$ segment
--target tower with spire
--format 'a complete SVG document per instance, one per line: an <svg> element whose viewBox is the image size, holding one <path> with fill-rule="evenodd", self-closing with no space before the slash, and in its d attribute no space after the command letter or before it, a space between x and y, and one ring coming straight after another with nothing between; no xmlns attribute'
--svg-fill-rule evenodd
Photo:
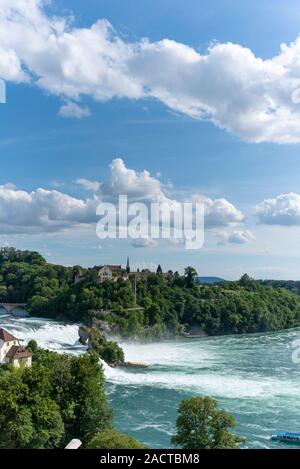
<svg viewBox="0 0 300 469"><path fill-rule="evenodd" d="M130 272L130 268L129 255L127 258L126 271L128 275Z"/></svg>

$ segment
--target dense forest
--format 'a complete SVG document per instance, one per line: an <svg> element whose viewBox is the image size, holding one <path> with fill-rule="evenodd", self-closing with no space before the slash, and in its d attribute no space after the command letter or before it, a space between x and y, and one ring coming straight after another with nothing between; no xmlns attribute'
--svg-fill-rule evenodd
<svg viewBox="0 0 300 469"><path fill-rule="evenodd" d="M280 288L284 288L298 295L300 295L300 281L288 280L259 280L258 282L262 285L267 287Z"/></svg>
<svg viewBox="0 0 300 469"><path fill-rule="evenodd" d="M214 285L202 285L197 283L197 272L191 267L186 267L183 277L176 272L166 277L160 274L151 274L145 279L138 279L136 286L136 298L130 281L121 280L99 283L96 270L50 264L38 253L27 251L18 251L12 248L1 248L0 253L0 302L26 302L28 311L34 315L85 323L90 324L95 317L109 326L112 331L125 336L141 335L146 336L164 336L168 334L180 334L191 327L200 329L211 335L272 331L291 327L300 326L300 298L295 294L283 288L273 288L253 280L245 274L239 281L222 283ZM84 274L82 281L75 283L75 276L79 271Z"/></svg>

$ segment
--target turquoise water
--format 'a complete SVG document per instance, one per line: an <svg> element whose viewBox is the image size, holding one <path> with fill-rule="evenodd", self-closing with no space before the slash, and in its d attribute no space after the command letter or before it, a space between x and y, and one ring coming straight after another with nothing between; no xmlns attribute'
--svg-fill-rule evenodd
<svg viewBox="0 0 300 469"><path fill-rule="evenodd" d="M148 344L122 343L127 360L147 362L150 366L147 370L132 370L105 368L109 398L115 414L115 425L124 432L131 434L149 447L156 448L170 447L170 437L174 433L177 408L181 399L197 395L211 395L217 399L220 406L228 411L236 418L237 424L236 432L248 438L248 448L284 448L288 447L269 440L271 433L277 430L300 432L300 365L292 362L293 341L300 338L300 328L276 333L219 337L204 339L187 339ZM5 327L19 337L27 341L32 338L36 339L40 345L60 352L81 353L84 348L78 344L78 326L33 318L15 319L0 311L0 327Z"/></svg>

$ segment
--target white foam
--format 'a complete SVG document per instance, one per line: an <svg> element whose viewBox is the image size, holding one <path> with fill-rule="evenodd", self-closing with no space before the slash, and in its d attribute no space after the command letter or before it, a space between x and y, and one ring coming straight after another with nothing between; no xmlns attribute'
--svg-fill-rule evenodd
<svg viewBox="0 0 300 469"><path fill-rule="evenodd" d="M213 373L199 374L192 374L181 372L182 373L164 372L132 372L121 369L110 368L106 364L105 369L105 375L108 381L114 384L118 384L136 386L158 386L166 388L196 392L200 394L209 394L217 397L238 398L259 398L268 399L271 397L288 396L292 396L298 399L299 393L299 385L288 381L284 382L268 378L262 379L256 379L246 378L242 376L227 376Z"/></svg>
<svg viewBox="0 0 300 469"><path fill-rule="evenodd" d="M176 341L142 344L124 342L120 344L124 348L126 360L146 362L150 365L150 369L138 370L112 368L103 363L106 378L111 383L119 385L140 386L155 386L180 390L191 391L201 394L209 394L217 397L240 398L254 398L267 399L285 396L291 398L295 406L299 408L298 399L300 389L299 382L295 379L296 373L290 375L286 373L280 376L272 370L265 376L256 370L249 370L249 359L246 355L245 370L237 354L232 348L236 342L240 348L241 338L227 337L230 345L226 347L226 338L220 338L196 341ZM26 343L33 338L42 347L60 352L65 351L76 354L81 353L86 349L78 344L78 325L67 325L46 319L32 318L17 319L5 314L0 314L0 324ZM245 337L245 343L251 343L253 349L253 340L263 342L263 337ZM280 334L279 338L290 337L294 333L288 332ZM247 347L238 349L238 353L245 353ZM228 356L231 361L229 366L226 362Z"/></svg>
<svg viewBox="0 0 300 469"><path fill-rule="evenodd" d="M0 316L0 325L6 329L26 344L31 340L36 340L40 347L52 350L63 351L78 344L78 325L67 325L46 319L34 318L14 318L6 314Z"/></svg>

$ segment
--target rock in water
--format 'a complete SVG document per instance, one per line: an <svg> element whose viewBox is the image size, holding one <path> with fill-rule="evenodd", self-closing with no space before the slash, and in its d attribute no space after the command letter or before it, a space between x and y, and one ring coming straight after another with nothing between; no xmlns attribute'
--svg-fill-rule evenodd
<svg viewBox="0 0 300 469"><path fill-rule="evenodd" d="M88 327L83 325L84 326L80 326L78 331L79 339L80 343L83 345L87 345L89 338L89 329Z"/></svg>
<svg viewBox="0 0 300 469"><path fill-rule="evenodd" d="M116 366L120 367L131 368L142 368L144 369L149 368L149 365L144 363L136 362L119 362Z"/></svg>

